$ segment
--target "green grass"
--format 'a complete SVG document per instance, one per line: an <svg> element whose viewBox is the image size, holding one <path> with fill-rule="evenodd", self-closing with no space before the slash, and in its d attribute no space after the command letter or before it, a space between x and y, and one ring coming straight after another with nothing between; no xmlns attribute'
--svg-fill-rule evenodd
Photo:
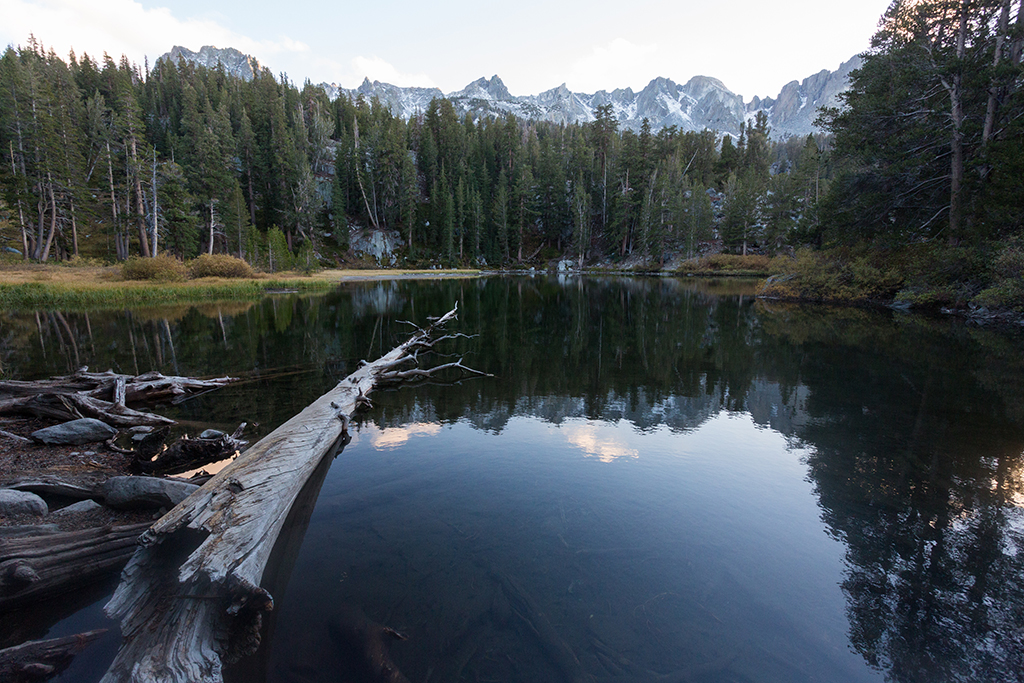
<svg viewBox="0 0 1024 683"><path fill-rule="evenodd" d="M259 280L234 280L225 282L157 283L127 283L88 287L69 285L58 282L30 282L15 284L0 283L0 309L12 310L69 309L104 309L182 303L202 303L214 300L235 300L258 299L265 295L267 290L290 289L301 291L325 291L334 288L337 283L327 280L305 279L284 280L263 279Z"/></svg>

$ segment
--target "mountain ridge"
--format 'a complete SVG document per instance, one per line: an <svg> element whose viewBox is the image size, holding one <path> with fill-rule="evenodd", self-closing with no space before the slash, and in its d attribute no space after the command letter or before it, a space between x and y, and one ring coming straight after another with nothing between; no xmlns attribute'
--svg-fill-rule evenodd
<svg viewBox="0 0 1024 683"><path fill-rule="evenodd" d="M572 91L564 84L535 95L513 96L498 75L479 78L460 90L445 94L439 88L401 87L365 78L357 88L347 89L333 83L319 83L332 100L343 94L352 99L375 97L395 115L406 119L424 112L433 98L448 98L460 115L468 114L475 118L513 114L519 118L565 124L595 121L596 107L610 105L620 128L638 131L646 117L654 132L673 125L683 132L710 129L723 134L738 135L742 124L752 120L759 110L766 113L773 139L819 132L813 124L819 107L839 105L838 95L848 87L849 73L861 65L860 56L853 56L834 71L824 69L803 79L788 82L775 97L754 97L747 103L717 78L701 75L694 76L681 86L668 77L657 77L639 92L624 88L587 94ZM197 53L175 45L171 51L160 58L175 61L183 59L212 68L220 64L226 71L249 81L260 67L256 59L233 48L204 47Z"/></svg>

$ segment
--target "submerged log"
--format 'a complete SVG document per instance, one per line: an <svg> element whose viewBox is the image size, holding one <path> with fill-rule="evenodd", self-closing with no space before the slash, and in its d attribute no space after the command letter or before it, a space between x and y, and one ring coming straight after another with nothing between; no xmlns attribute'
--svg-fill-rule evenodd
<svg viewBox="0 0 1024 683"><path fill-rule="evenodd" d="M492 566L489 573L501 589L512 613L524 627L524 632L532 637L557 669L566 683L581 683L586 680L582 665L572 648L565 642L546 616L529 595L512 577Z"/></svg>
<svg viewBox="0 0 1024 683"><path fill-rule="evenodd" d="M271 552L296 497L318 465L347 430L348 422L383 377L416 360L420 353L431 350L433 331L456 317L454 309L375 362L365 365L257 443L158 521L140 540L141 546L123 572L121 582L106 609L109 616L120 619L123 644L102 682L147 681L221 683L223 665L255 651L259 644L259 631L263 613L273 608L273 597L259 585Z"/></svg>
<svg viewBox="0 0 1024 683"><path fill-rule="evenodd" d="M369 683L410 683L390 658L389 649L390 643L396 640L406 640L407 636L391 628L372 621L359 609L351 606L342 606L333 619L328 622L328 632L331 638L340 649L344 660L352 672Z"/></svg>
<svg viewBox="0 0 1024 683"><path fill-rule="evenodd" d="M122 568L135 551L137 538L150 524L141 524L97 528L71 532L43 533L0 538L0 610L5 610L46 599L75 590L114 574Z"/></svg>
<svg viewBox="0 0 1024 683"><path fill-rule="evenodd" d="M28 642L20 645L0 650L0 680L10 683L34 682L47 680L59 674L70 665L74 657L86 647L106 633L107 629L99 629L79 634L55 639Z"/></svg>

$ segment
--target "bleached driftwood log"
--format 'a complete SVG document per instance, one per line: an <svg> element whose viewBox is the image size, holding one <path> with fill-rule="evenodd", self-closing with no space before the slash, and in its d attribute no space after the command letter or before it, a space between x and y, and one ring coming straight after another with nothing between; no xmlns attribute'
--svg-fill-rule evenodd
<svg viewBox="0 0 1024 683"><path fill-rule="evenodd" d="M273 608L273 597L259 586L267 561L295 498L318 465L345 432L350 418L367 400L367 396L379 382L395 379L402 366L415 363L420 353L434 346L433 332L457 316L454 309L375 362L365 365L252 447L153 525L140 540L141 546L123 572L121 582L106 609L109 616L120 619L124 643L101 683L142 682L221 683L223 665L256 650L259 644L259 630L263 613ZM479 374L460 365L461 371Z"/></svg>

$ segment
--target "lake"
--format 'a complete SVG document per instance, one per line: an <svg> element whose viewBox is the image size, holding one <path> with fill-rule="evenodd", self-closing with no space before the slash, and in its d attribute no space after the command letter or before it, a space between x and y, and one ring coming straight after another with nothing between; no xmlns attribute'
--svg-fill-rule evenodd
<svg viewBox="0 0 1024 683"><path fill-rule="evenodd" d="M410 681L570 681L722 681L1024 681L1024 336L975 327L960 320L881 311L756 301L750 281L546 276L354 283L320 296L277 296L261 301L111 312L9 313L1 316L0 364L7 377L29 379L90 369L243 378L238 384L162 409L190 431L250 423L249 439L266 434L356 368L404 339L410 326L459 305L458 338L445 348L493 377L378 392L345 447L318 479L319 493L293 521L264 582L276 598L260 652L229 670L229 681L365 681L335 636L340 620L365 618L407 635L390 646L391 657ZM58 681L97 681L118 647L112 633L84 653ZM101 625L108 585L48 631L54 637Z"/></svg>

